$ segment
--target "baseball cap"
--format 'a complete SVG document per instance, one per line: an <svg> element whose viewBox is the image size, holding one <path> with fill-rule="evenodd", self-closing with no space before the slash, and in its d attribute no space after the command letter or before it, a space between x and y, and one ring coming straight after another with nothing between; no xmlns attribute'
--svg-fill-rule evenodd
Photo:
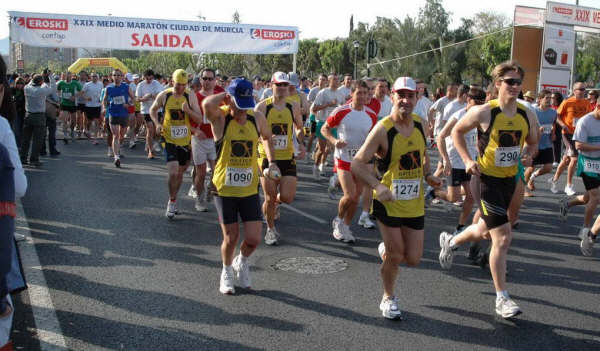
<svg viewBox="0 0 600 351"><path fill-rule="evenodd" d="M133 76L132 73L126 73L125 77L128 81L132 81L133 80Z"/></svg>
<svg viewBox="0 0 600 351"><path fill-rule="evenodd" d="M535 99L535 96L533 92L531 91L527 91L524 95L524 97L526 97L530 98Z"/></svg>
<svg viewBox="0 0 600 351"><path fill-rule="evenodd" d="M188 83L188 79L187 74L183 69L178 69L174 71L172 75L172 78L175 83L183 84L187 84Z"/></svg>
<svg viewBox="0 0 600 351"><path fill-rule="evenodd" d="M274 83L291 83L287 74L283 72L275 72L272 77L271 82Z"/></svg>
<svg viewBox="0 0 600 351"><path fill-rule="evenodd" d="M139 75L137 74L133 74L132 79L133 80L139 79Z"/></svg>
<svg viewBox="0 0 600 351"><path fill-rule="evenodd" d="M245 110L253 109L255 105L253 94L253 86L251 82L243 78L235 78L230 84L227 88L227 93L232 96L236 107L240 109Z"/></svg>
<svg viewBox="0 0 600 351"><path fill-rule="evenodd" d="M293 72L289 72L288 76L289 78L289 82L291 85L298 86L299 84L299 78L297 74L298 73Z"/></svg>
<svg viewBox="0 0 600 351"><path fill-rule="evenodd" d="M395 80L395 81L392 88L392 91L407 90L411 91L415 91L417 90L415 81L410 77L400 77Z"/></svg>

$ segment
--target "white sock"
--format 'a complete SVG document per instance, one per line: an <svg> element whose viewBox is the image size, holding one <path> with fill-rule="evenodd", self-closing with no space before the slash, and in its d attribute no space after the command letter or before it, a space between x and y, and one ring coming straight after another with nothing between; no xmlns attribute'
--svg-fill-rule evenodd
<svg viewBox="0 0 600 351"><path fill-rule="evenodd" d="M507 299L509 298L509 294L508 294L507 290L502 290L504 291L496 291L497 299L501 298L502 297L506 298Z"/></svg>
<svg viewBox="0 0 600 351"><path fill-rule="evenodd" d="M458 246L457 245L455 242L455 237L454 237L450 240L449 244L451 249L454 249Z"/></svg>
<svg viewBox="0 0 600 351"><path fill-rule="evenodd" d="M228 271L233 270L233 269L232 265L227 265L223 264L223 269L227 270Z"/></svg>
<svg viewBox="0 0 600 351"><path fill-rule="evenodd" d="M369 215L368 212L364 211L363 212L362 210L361 217L367 217Z"/></svg>

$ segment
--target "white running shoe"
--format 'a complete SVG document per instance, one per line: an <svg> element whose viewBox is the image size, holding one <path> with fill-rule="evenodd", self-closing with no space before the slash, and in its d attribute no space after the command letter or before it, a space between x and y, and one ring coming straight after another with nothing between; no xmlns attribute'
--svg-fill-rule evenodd
<svg viewBox="0 0 600 351"><path fill-rule="evenodd" d="M370 229L375 228L375 223L373 223L370 219L368 214L366 213L362 213L360 216L358 223L360 225L367 229Z"/></svg>
<svg viewBox="0 0 600 351"><path fill-rule="evenodd" d="M267 228L267 229L264 240L265 240L265 244L270 245L276 245L278 244L278 240L280 236L275 227L273 228Z"/></svg>
<svg viewBox="0 0 600 351"><path fill-rule="evenodd" d="M582 239L580 243L580 249L582 254L587 257L592 256L593 250L594 241L591 236L590 237L589 234L584 237ZM589 229L588 232L589 233Z"/></svg>
<svg viewBox="0 0 600 351"><path fill-rule="evenodd" d="M234 272L235 277L241 287L246 288L250 288L251 286L250 270L250 266L246 258L246 262L242 261L241 253L235 257L232 265Z"/></svg>
<svg viewBox="0 0 600 351"><path fill-rule="evenodd" d="M195 200L195 209L200 212L207 212L208 210L208 209L205 202L204 201L204 197L198 196L197 196Z"/></svg>
<svg viewBox="0 0 600 351"><path fill-rule="evenodd" d="M130 149L134 149L136 146L137 145L135 140L131 140L129 143L129 147Z"/></svg>
<svg viewBox="0 0 600 351"><path fill-rule="evenodd" d="M569 210L568 201L569 203L569 198L567 197L560 199L560 210L559 208L560 213L560 217L564 223L565 221L566 223L567 219Z"/></svg>
<svg viewBox="0 0 600 351"><path fill-rule="evenodd" d="M385 259L385 246L384 242L381 242L378 246L378 251L379 255L383 262Z"/></svg>
<svg viewBox="0 0 600 351"><path fill-rule="evenodd" d="M565 187L564 191L568 196L572 196L576 193L574 184L567 184Z"/></svg>
<svg viewBox="0 0 600 351"><path fill-rule="evenodd" d="M496 313L503 318L510 318L518 315L522 313L520 309L516 303L512 299L504 297L496 298Z"/></svg>
<svg viewBox="0 0 600 351"><path fill-rule="evenodd" d="M450 246L450 242L453 236L445 231L440 233L439 240L441 250L439 256L439 261L442 268L447 269L451 268L453 260L454 252Z"/></svg>
<svg viewBox="0 0 600 351"><path fill-rule="evenodd" d="M158 153L162 151L162 150L158 142L154 140L153 145L154 152L157 152Z"/></svg>
<svg viewBox="0 0 600 351"><path fill-rule="evenodd" d="M582 240L589 235L590 231L590 228L582 227L579 232L578 234L578 238L581 240Z"/></svg>
<svg viewBox="0 0 600 351"><path fill-rule="evenodd" d="M196 191L195 186L192 184L189 190L187 196L193 198L197 198L198 196L197 192Z"/></svg>
<svg viewBox="0 0 600 351"><path fill-rule="evenodd" d="M355 237L354 237L352 232L349 227L349 226L342 222L340 222L339 225L344 237L344 238L342 241L346 243L355 243L356 241Z"/></svg>
<svg viewBox="0 0 600 351"><path fill-rule="evenodd" d="M220 279L220 285L219 290L222 294L226 294L231 295L235 293L234 280L235 280L234 276L234 272L232 267L227 268L223 267Z"/></svg>
<svg viewBox="0 0 600 351"><path fill-rule="evenodd" d="M550 185L550 191L554 194L558 193L558 186L557 181L554 181L553 178L549 178L548 181L548 182Z"/></svg>
<svg viewBox="0 0 600 351"><path fill-rule="evenodd" d="M336 193L335 195L337 184L336 185L337 178L337 174L333 174L329 179L329 183L327 191L330 199L335 200L336 198Z"/></svg>
<svg viewBox="0 0 600 351"><path fill-rule="evenodd" d="M168 203L165 215L167 218L172 220L178 212L177 209L176 203L169 200Z"/></svg>
<svg viewBox="0 0 600 351"><path fill-rule="evenodd" d="M345 238L343 229L342 228L342 224L341 220L338 220L337 217L333 220L332 227L333 225L333 236L336 240L344 242L346 238Z"/></svg>
<svg viewBox="0 0 600 351"><path fill-rule="evenodd" d="M318 166L319 174L320 176L324 176L326 175L325 172L325 165L326 164L322 163Z"/></svg>
<svg viewBox="0 0 600 351"><path fill-rule="evenodd" d="M384 318L391 319L401 319L401 313L398 307L398 302L397 297L391 296L386 298L382 298L380 305L380 309Z"/></svg>

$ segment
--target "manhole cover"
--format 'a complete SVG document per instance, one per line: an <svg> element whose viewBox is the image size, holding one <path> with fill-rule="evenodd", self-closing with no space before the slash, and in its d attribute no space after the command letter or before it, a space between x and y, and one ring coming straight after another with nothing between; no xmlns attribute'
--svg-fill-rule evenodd
<svg viewBox="0 0 600 351"><path fill-rule="evenodd" d="M324 274L340 272L347 269L348 265L344 260L321 257L296 257L294 258L286 258L276 263L273 267L277 270L288 271L305 274Z"/></svg>

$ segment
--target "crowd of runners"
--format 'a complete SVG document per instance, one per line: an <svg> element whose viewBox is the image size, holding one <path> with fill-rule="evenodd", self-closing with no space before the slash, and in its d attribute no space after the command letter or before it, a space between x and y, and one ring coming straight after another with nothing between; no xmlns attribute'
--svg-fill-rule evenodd
<svg viewBox="0 0 600 351"><path fill-rule="evenodd" d="M596 103L598 91L586 90L584 83L575 83L571 95L563 101L559 92L521 92L525 71L513 60L494 67L490 86L448 84L445 94L430 95L423 80L404 76L391 81L370 78L354 80L352 76L320 75L313 81L292 72L276 72L268 79L223 76L209 67L193 77L180 68L165 78L148 69L140 75L114 70L110 76L81 72L76 76L68 72L58 76L48 71L29 77L15 77L11 93L16 103L22 93L25 113L29 113L33 91L47 100L46 108L59 115L65 144L89 141L96 144L106 141L107 153L115 167L126 167L123 149L144 145L148 160L163 155L166 161L168 199L164 216L176 221L179 195L186 171L191 167L192 187L184 192L195 199L195 210L206 213L213 201L223 235L221 250L223 267L218 290L224 294L235 294L235 287L251 288L250 257L264 238L266 245L282 244L281 238L293 233L279 233L276 223L287 219L280 215L280 206L294 201L297 185L297 161L313 165L310 177L319 182L334 169L327 188L331 198L340 200L330 228L332 239L351 244L357 241L351 227L378 228L382 237L378 250L382 263L383 296L379 306L383 316L394 320L402 315L394 289L401 265L416 266L422 257L427 207L436 204L462 207L453 229L439 234L439 261L442 269L450 269L458 248L469 243L468 258L490 271L496 293L495 312L506 319L522 313L506 289L506 259L523 197L536 194L536 178L554 171L549 180L552 193L559 193L558 182L566 168L565 196L560 203L560 215L565 220L571 207L585 204L585 218L579 234L580 253L589 257L600 228L600 219L593 220L600 197L600 107ZM46 154L46 129L50 156L59 155L53 135L57 127L31 125L26 117L13 125L22 163L40 167L39 154ZM578 196L573 180L575 175L581 177L586 191ZM430 156L437 153L439 161L430 166ZM565 148L562 158L561 141Z"/></svg>

